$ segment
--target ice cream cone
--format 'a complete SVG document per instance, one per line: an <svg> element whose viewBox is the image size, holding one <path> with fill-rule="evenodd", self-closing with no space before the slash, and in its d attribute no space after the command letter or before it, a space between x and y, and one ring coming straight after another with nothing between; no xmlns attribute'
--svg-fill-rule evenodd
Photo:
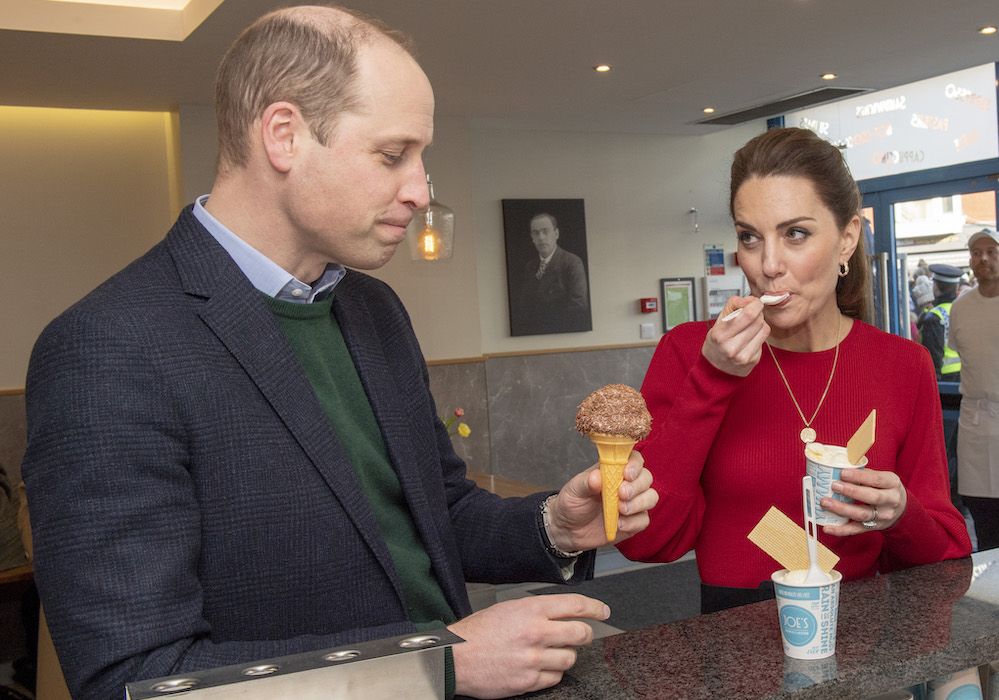
<svg viewBox="0 0 999 700"><path fill-rule="evenodd" d="M619 512L619 488L623 480L624 469L636 440L630 437L597 433L589 433L589 437L598 449L602 486L602 499L605 533L608 541L613 541L617 533Z"/></svg>

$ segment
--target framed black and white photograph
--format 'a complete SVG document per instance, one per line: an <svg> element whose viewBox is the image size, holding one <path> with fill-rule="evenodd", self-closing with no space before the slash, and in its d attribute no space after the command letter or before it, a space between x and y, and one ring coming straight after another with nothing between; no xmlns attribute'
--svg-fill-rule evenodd
<svg viewBox="0 0 999 700"><path fill-rule="evenodd" d="M694 277L683 277L679 278L661 278L661 289L663 328L664 333L678 325L686 322L696 320L696 302L695 281Z"/></svg>
<svg viewBox="0 0 999 700"><path fill-rule="evenodd" d="M511 336L517 336L588 331L592 330L588 273L584 203L583 199L502 199Z"/></svg>

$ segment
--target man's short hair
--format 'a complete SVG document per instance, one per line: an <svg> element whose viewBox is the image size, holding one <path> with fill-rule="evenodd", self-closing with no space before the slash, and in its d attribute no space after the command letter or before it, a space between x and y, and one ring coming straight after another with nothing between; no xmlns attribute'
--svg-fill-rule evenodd
<svg viewBox="0 0 999 700"><path fill-rule="evenodd" d="M553 229L558 229L557 221L555 217L549 213L545 212L541 212L531 217L531 222L539 218L546 217L550 220Z"/></svg>
<svg viewBox="0 0 999 700"><path fill-rule="evenodd" d="M350 9L326 5L310 7L292 7L265 14L244 30L226 52L218 69L215 86L216 117L218 130L220 170L245 165L249 154L250 128L269 104L286 100L298 107L317 142L328 145L338 116L356 105L355 85L358 49L380 37L388 38L412 55L411 43L405 35L384 25L381 21ZM335 15L321 10L336 10Z"/></svg>

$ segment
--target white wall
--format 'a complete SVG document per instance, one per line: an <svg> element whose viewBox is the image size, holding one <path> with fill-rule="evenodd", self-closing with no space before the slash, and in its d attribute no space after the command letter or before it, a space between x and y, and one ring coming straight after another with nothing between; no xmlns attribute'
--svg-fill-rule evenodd
<svg viewBox="0 0 999 700"><path fill-rule="evenodd" d="M474 213L478 254L478 289L483 353L634 343L639 342L639 323L653 321L657 339L662 330L660 316L638 313L638 298L659 296L659 280L664 277L704 276L704 244L722 245L728 253L735 251L735 240L728 211L728 175L733 151L766 127L762 121L700 137L683 137L486 130L473 131ZM501 202L505 198L583 198L585 206L593 328L592 332L510 338L509 329ZM690 207L698 208L699 233L694 235Z"/></svg>

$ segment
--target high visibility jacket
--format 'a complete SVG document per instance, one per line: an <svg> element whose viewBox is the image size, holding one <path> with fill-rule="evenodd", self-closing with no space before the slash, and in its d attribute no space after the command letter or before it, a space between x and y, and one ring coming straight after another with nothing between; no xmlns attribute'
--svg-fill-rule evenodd
<svg viewBox="0 0 999 700"><path fill-rule="evenodd" d="M946 375L961 372L961 361L957 352L948 346L949 329L949 313L951 308L952 302L944 302L931 309L930 312L937 316L940 320L944 330L944 350L941 368L941 375Z"/></svg>

